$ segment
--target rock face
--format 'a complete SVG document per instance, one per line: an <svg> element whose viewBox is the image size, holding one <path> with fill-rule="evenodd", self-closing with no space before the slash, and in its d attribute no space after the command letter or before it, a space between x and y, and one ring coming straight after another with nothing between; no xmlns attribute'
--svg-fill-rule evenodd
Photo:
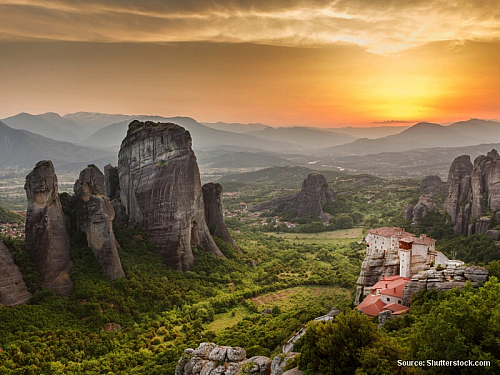
<svg viewBox="0 0 500 375"><path fill-rule="evenodd" d="M271 363L271 375L281 375L283 374L287 364L291 361L297 356L301 354L297 352L289 352L287 353L279 354L274 357Z"/></svg>
<svg viewBox="0 0 500 375"><path fill-rule="evenodd" d="M430 196L435 195L438 191L443 189L444 185L444 184L440 177L436 175L432 175L426 177L421 181L420 188L425 195Z"/></svg>
<svg viewBox="0 0 500 375"><path fill-rule="evenodd" d="M113 167L113 166L109 164L104 167L104 195L111 199L118 198L120 195L119 179L118 168Z"/></svg>
<svg viewBox="0 0 500 375"><path fill-rule="evenodd" d="M420 290L435 290L439 292L447 291L457 287L461 288L465 286L466 282L469 281L476 287L478 282L485 282L488 277L488 270L482 267L474 266L469 267L461 266L462 267L448 268L438 271L434 268L422 272L412 277L412 281L407 282L403 290L403 302L406 306L410 302L412 295L416 293Z"/></svg>
<svg viewBox="0 0 500 375"><path fill-rule="evenodd" d="M236 250L240 251L238 246L230 234L225 224L224 220L222 204L223 189L221 185L217 183L208 183L202 186L206 222L211 234L221 237L226 242L230 244Z"/></svg>
<svg viewBox="0 0 500 375"><path fill-rule="evenodd" d="M137 224L143 227L168 266L185 271L191 269L194 261L192 247L201 246L207 252L224 257L213 240L206 224L202 190L198 166L191 145L191 136L183 127L170 123L160 123L133 121L130 125L126 136L121 145L118 164L121 202L125 207L131 225Z"/></svg>
<svg viewBox="0 0 500 375"><path fill-rule="evenodd" d="M328 185L325 178L321 173L313 172L307 176L302 185L301 192L296 195L292 195L281 197L249 207L249 210L259 211L266 210L276 210L282 212L296 212L298 218L313 215L319 216L323 220L327 220L329 216L323 212L322 207L324 203L337 201L335 194Z"/></svg>
<svg viewBox="0 0 500 375"><path fill-rule="evenodd" d="M420 196L418 203L414 207L410 205L404 207L403 220L408 220L412 219L414 223L418 222L422 218L427 215L427 213L433 210L438 209L432 198L424 196Z"/></svg>
<svg viewBox="0 0 500 375"><path fill-rule="evenodd" d="M114 235L112 224L115 214L114 209L108 197L104 195L104 176L100 170L92 165L83 170L80 175L74 186L75 195L74 200L77 212L77 227L87 235L88 246L93 250L94 254L101 265L105 274L110 280L125 277L117 249L117 242Z"/></svg>
<svg viewBox="0 0 500 375"><path fill-rule="evenodd" d="M496 150L492 150L486 155L477 156L473 166L468 155L464 155L455 159L450 168L448 180L449 184L449 194L444 205L444 209L450 214L454 227L455 234L468 233L485 233L489 228L484 226L489 224L481 217L488 205L492 211L500 209L500 157ZM471 220L479 219L473 227L470 227ZM477 222L482 221L478 226Z"/></svg>
<svg viewBox="0 0 500 375"><path fill-rule="evenodd" d="M26 233L25 248L41 275L45 285L59 295L67 295L72 287L72 282L69 276L71 266L69 236L65 226L63 213L58 193L58 184L52 161L40 161L26 179L25 189L27 194L28 205L26 223Z"/></svg>
<svg viewBox="0 0 500 375"><path fill-rule="evenodd" d="M31 298L31 294L28 292L21 273L16 264L14 263L12 255L5 245L0 240L0 304L6 306L13 306L23 304L27 302Z"/></svg>

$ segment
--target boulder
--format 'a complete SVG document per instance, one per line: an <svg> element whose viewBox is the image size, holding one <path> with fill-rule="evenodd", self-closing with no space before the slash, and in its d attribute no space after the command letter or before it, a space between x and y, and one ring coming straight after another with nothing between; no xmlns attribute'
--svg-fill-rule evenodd
<svg viewBox="0 0 500 375"><path fill-rule="evenodd" d="M287 353L279 354L274 357L271 363L271 371L270 375L282 375L287 364L300 354L301 353L295 352L289 352Z"/></svg>
<svg viewBox="0 0 500 375"><path fill-rule="evenodd" d="M295 367L295 368L288 370L287 371L282 374L284 375L304 375L303 372L298 369L298 367Z"/></svg>
<svg viewBox="0 0 500 375"><path fill-rule="evenodd" d="M58 191L58 183L53 164L49 161L39 161L33 171L27 175L25 187L28 204L26 223L26 232L25 249L32 259L41 276L46 287L53 290L57 295L66 296L72 287L72 282L69 276L71 265L69 235L67 231Z"/></svg>
<svg viewBox="0 0 500 375"><path fill-rule="evenodd" d="M206 222L211 234L222 238L226 242L230 244L235 250L241 251L229 232L225 224L224 219L222 203L223 191L222 186L217 183L208 183L202 186Z"/></svg>
<svg viewBox="0 0 500 375"><path fill-rule="evenodd" d="M228 361L233 362L238 362L244 360L246 357L246 352L243 348L239 347L228 347L227 349L226 356Z"/></svg>
<svg viewBox="0 0 500 375"><path fill-rule="evenodd" d="M270 358L263 356L254 356L247 360L246 365L250 364L254 366L250 367L248 372L252 374L257 373L261 375L270 375L271 369L271 362L272 362Z"/></svg>
<svg viewBox="0 0 500 375"><path fill-rule="evenodd" d="M125 277L118 252L117 247L117 242L114 235L112 222L115 216L115 212L109 198L103 195L104 191L104 176L100 170L94 165L90 165L81 172L79 177L74 186L74 204L76 205L77 217L77 226L82 232L86 233L88 246L92 249L106 276L111 280Z"/></svg>
<svg viewBox="0 0 500 375"><path fill-rule="evenodd" d="M31 297L31 293L29 293L18 266L14 263L13 256L3 242L0 241L0 304L6 306L13 306L23 304L29 301Z"/></svg>
<svg viewBox="0 0 500 375"><path fill-rule="evenodd" d="M274 210L282 212L297 212L297 218L304 217L311 215L319 216L323 220L328 220L329 216L323 212L322 207L324 203L337 201L335 194L331 188L327 184L326 179L321 173L313 172L303 181L301 192L296 195L292 195L276 198L270 201L251 206L247 209L255 211Z"/></svg>
<svg viewBox="0 0 500 375"><path fill-rule="evenodd" d="M166 265L178 270L187 271L192 268L194 260L192 248L199 246L209 253L224 258L210 234L205 218L205 212L199 170L194 153L191 147L192 142L189 132L176 124L133 121L130 125L126 137L123 141L120 149L118 164L121 203L125 206L130 225L138 224L143 227L163 258Z"/></svg>

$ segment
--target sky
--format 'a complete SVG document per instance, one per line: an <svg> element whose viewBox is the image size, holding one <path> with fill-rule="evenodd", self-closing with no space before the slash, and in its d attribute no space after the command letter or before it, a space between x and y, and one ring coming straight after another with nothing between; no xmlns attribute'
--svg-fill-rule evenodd
<svg viewBox="0 0 500 375"><path fill-rule="evenodd" d="M25 111L34 114L53 112L62 114L80 111L191 117L204 122L262 123L274 126L309 126L322 127L404 125L421 121L445 123L472 118L500 119L500 8L497 0L414 0L410 1L384 0L252 0L187 0L175 1L153 0L0 0L0 119Z"/></svg>

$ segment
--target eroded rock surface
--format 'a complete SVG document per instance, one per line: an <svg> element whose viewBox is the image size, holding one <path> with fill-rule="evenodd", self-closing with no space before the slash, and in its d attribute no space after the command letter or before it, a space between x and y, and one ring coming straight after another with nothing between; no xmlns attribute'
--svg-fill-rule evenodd
<svg viewBox="0 0 500 375"><path fill-rule="evenodd" d="M52 289L57 295L67 295L72 287L72 282L69 275L71 266L69 236L65 225L63 213L58 193L58 181L51 161L40 161L33 170L26 178L25 190L27 195L28 205L26 223L26 233L25 248L41 275L43 281L47 288Z"/></svg>
<svg viewBox="0 0 500 375"><path fill-rule="evenodd" d="M434 268L422 272L413 276L411 281L407 282L403 290L403 303L407 304L410 302L412 295L416 293L420 290L435 290L439 292L447 291L457 287L462 288L465 286L467 281L471 282L473 286L477 286L479 282L485 282L488 277L488 270L485 268L477 266L462 266L454 268L453 267L438 271Z"/></svg>
<svg viewBox="0 0 500 375"><path fill-rule="evenodd" d="M474 166L470 161L470 157L466 154L455 159L450 168L448 180L449 184L449 193L444 206L445 211L449 213L454 226L454 233L459 234L485 233L488 229L489 223L483 220L482 216L488 206L493 211L500 209L500 157L496 150L492 150L486 155L480 155L474 161ZM482 220L479 224L471 227L471 220L479 219L476 223Z"/></svg>
<svg viewBox="0 0 500 375"><path fill-rule="evenodd" d="M118 164L121 202L125 207L131 225L137 224L143 227L168 266L187 272L193 266L194 258L192 247L200 246L207 252L224 257L211 237L205 219L205 212L199 171L195 156L191 146L192 141L189 132L176 124L133 121L130 125L126 136L121 145Z"/></svg>
<svg viewBox="0 0 500 375"><path fill-rule="evenodd" d="M291 195L283 197L279 197L267 202L265 202L249 207L249 210L257 211L270 210L276 210L282 212L296 212L298 218L312 215L319 216L322 220L326 220L330 217L322 211L322 207L324 203L337 201L335 194L331 188L327 184L326 179L321 173L313 172L303 181L301 192L295 195Z"/></svg>
<svg viewBox="0 0 500 375"><path fill-rule="evenodd" d="M117 242L114 235L112 224L115 214L114 208L108 197L104 195L105 186L104 182L105 178L101 171L96 166L90 165L81 172L79 177L74 186L74 202L77 212L77 227L87 235L88 246L93 250L94 254L102 267L105 274L110 280L125 277L117 249Z"/></svg>
<svg viewBox="0 0 500 375"><path fill-rule="evenodd" d="M221 237L226 242L230 244L236 250L240 251L238 246L230 234L225 224L224 220L222 203L223 191L222 186L217 183L208 183L202 186L206 222L211 234Z"/></svg>
<svg viewBox="0 0 500 375"><path fill-rule="evenodd" d="M113 167L110 163L104 167L104 195L111 199L118 198L120 195L119 179L118 168Z"/></svg>
<svg viewBox="0 0 500 375"><path fill-rule="evenodd" d="M26 303L31 298L31 294L28 291L19 268L14 262L12 255L3 242L0 241L0 304L6 306L13 306Z"/></svg>

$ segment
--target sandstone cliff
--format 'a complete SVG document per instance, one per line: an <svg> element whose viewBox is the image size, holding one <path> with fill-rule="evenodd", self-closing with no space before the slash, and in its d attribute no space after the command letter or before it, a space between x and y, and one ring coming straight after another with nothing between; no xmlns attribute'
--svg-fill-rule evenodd
<svg viewBox="0 0 500 375"><path fill-rule="evenodd" d="M20 271L16 264L14 263L12 255L5 245L0 240L0 304L6 306L13 306L26 303L31 297L31 295L27 289Z"/></svg>
<svg viewBox="0 0 500 375"><path fill-rule="evenodd" d="M65 226L64 217L58 193L58 184L52 161L40 161L33 170L26 178L25 190L27 195L28 205L26 223L26 233L25 248L41 275L45 285L59 295L67 295L72 287L72 283L69 274L71 266L69 236Z"/></svg>
<svg viewBox="0 0 500 375"><path fill-rule="evenodd" d="M486 155L477 156L472 166L469 155L464 155L455 159L450 168L448 179L449 187L449 193L444 206L445 211L449 213L454 226L454 232L457 234L468 233L466 234L480 233L484 233L488 230L489 222L480 218L488 206L493 211L500 209L500 157L496 150L492 150ZM476 221L482 221L479 225L475 225Z"/></svg>
<svg viewBox="0 0 500 375"><path fill-rule="evenodd" d="M111 199L118 198L120 194L119 180L118 169L109 164L104 167L104 195Z"/></svg>
<svg viewBox="0 0 500 375"><path fill-rule="evenodd" d="M121 145L118 164L121 202L125 207L130 220L130 225L140 224L145 230L168 266L185 271L191 269L194 259L192 247L201 246L207 252L224 257L213 240L206 224L202 190L198 166L191 145L191 136L183 127L170 123L160 123L133 121L130 125L126 136Z"/></svg>
<svg viewBox="0 0 500 375"><path fill-rule="evenodd" d="M115 211L108 197L104 196L104 176L100 170L92 165L83 170L80 175L74 186L74 204L76 205L77 217L77 227L82 231L86 233L88 245L93 251L96 257L103 269L105 274L111 281L125 276L117 250L117 243L114 234L112 224L115 215Z"/></svg>
<svg viewBox="0 0 500 375"><path fill-rule="evenodd" d="M236 250L240 251L238 246L230 234L225 224L224 220L222 204L223 189L221 185L217 183L208 183L202 186L206 222L209 229L212 234L221 237L226 242L230 244Z"/></svg>
<svg viewBox="0 0 500 375"><path fill-rule="evenodd" d="M461 288L465 286L467 281L471 282L473 286L477 286L479 282L485 282L488 277L488 270L482 267L474 266L467 267L462 266L455 268L448 268L444 270L438 271L434 268L422 272L412 277L412 280L406 283L403 292L403 303L407 304L410 302L412 295L416 293L420 290L435 290L439 292L447 291L457 287Z"/></svg>
<svg viewBox="0 0 500 375"><path fill-rule="evenodd" d="M282 212L296 212L298 218L313 215L319 216L322 220L326 220L330 217L322 211L322 205L328 202L335 202L337 199L334 192L328 185L325 178L321 173L313 172L307 176L302 185L301 192L296 195L292 195L281 197L249 207L249 210L259 211L268 210L276 210Z"/></svg>

